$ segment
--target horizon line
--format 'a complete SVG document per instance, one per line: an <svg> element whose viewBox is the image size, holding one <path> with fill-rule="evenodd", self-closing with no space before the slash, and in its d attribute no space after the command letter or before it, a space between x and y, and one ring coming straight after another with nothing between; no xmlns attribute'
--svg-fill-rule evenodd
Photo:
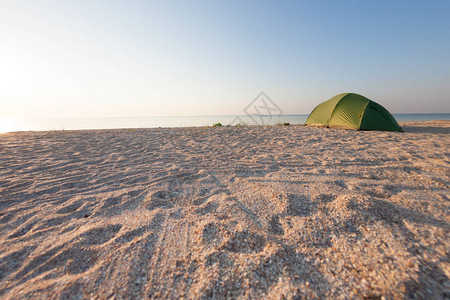
<svg viewBox="0 0 450 300"><path fill-rule="evenodd" d="M103 116L81 117L20 117L0 116L0 119L97 119L120 118L159 118L172 117L170 118L179 117L251 117L247 114L239 115L241 114L221 115L212 115L167 115L131 116ZM445 113L437 112L431 113L390 113L393 115L441 115L450 114L450 112ZM300 113L296 114L291 114L271 115L263 114L255 115L251 115L254 116L271 117L294 116L303 116L311 114L309 113Z"/></svg>

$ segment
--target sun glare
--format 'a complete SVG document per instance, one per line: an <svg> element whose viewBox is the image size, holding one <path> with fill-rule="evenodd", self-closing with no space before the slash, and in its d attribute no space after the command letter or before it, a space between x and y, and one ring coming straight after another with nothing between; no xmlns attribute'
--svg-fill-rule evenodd
<svg viewBox="0 0 450 300"><path fill-rule="evenodd" d="M0 118L0 133L5 133L9 132L16 131L20 130L20 123L17 119L11 118Z"/></svg>

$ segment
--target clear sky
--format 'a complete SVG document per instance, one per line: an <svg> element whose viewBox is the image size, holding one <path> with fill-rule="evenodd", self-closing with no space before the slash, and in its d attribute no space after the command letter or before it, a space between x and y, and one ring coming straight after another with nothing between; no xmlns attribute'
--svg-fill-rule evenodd
<svg viewBox="0 0 450 300"><path fill-rule="evenodd" d="M38 1L0 0L0 117L28 117L32 116L87 117L243 114L243 108L263 90L287 114L308 113L319 103L343 92L360 93L384 106L393 113L424 113L431 112L450 113L450 1L237 1Z"/></svg>

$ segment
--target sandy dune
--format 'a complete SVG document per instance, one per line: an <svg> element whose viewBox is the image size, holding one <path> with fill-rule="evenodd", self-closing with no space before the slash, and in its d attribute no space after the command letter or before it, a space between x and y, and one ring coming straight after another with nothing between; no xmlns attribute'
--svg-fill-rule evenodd
<svg viewBox="0 0 450 300"><path fill-rule="evenodd" d="M442 299L450 297L450 210L450 121L402 123L406 133L350 131L297 126L196 128L70 131L12 133L0 135L0 298L147 298L222 298L226 297L257 298L365 298L393 298Z"/></svg>

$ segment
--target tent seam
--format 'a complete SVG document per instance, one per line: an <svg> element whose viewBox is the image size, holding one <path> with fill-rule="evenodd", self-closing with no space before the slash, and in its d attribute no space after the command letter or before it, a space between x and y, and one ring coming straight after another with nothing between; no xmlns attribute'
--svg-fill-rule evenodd
<svg viewBox="0 0 450 300"><path fill-rule="evenodd" d="M370 100L367 103L364 107L363 112L359 121L359 130L363 129L361 128L362 120L363 120L365 115L367 111L367 106L372 102L369 98L368 100Z"/></svg>
<svg viewBox="0 0 450 300"><path fill-rule="evenodd" d="M333 108L329 118L328 117L327 123L327 127L330 127L330 124L329 123L333 116L335 112L335 110L338 104L346 97L351 94L353 93L348 93L345 95L340 99L337 102Z"/></svg>

